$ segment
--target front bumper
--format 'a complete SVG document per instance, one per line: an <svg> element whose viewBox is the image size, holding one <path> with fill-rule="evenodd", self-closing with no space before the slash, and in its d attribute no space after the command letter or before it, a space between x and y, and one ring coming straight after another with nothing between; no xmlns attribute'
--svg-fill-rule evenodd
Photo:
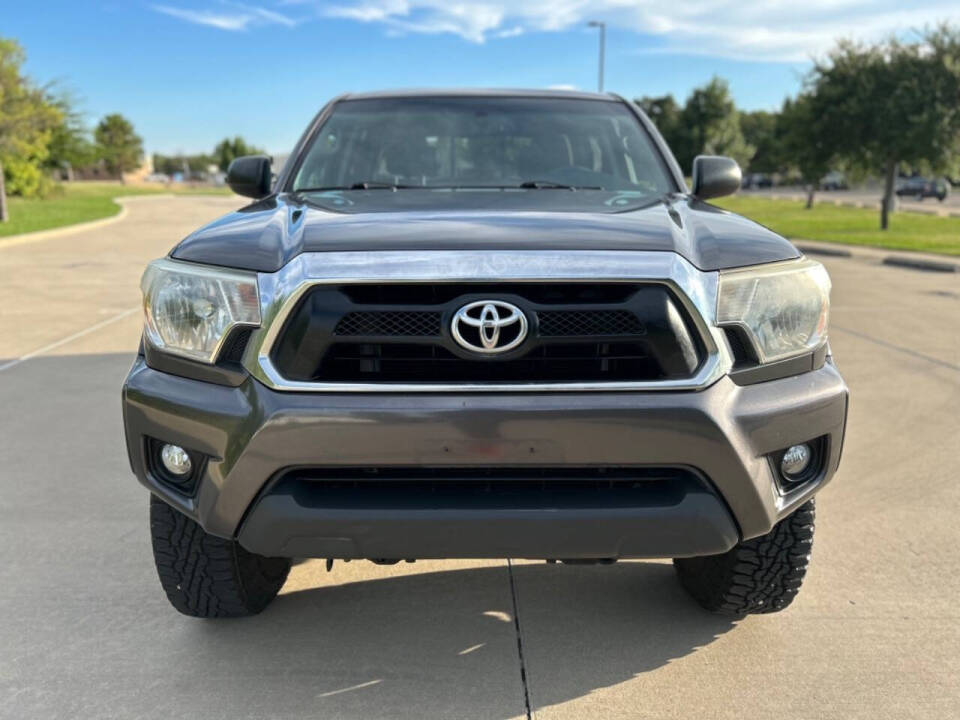
<svg viewBox="0 0 960 720"><path fill-rule="evenodd" d="M847 409L848 390L833 364L793 377L741 387L725 376L703 391L651 392L476 394L368 394L277 392L248 377L238 388L202 382L153 370L139 356L123 387L124 422L131 465L140 482L216 536L237 538L248 550L266 555L397 558L410 557L673 557L724 552L739 540L763 534L830 480L839 463ZM274 492L277 478L294 468L449 468L638 467L687 468L704 482L670 502L634 503L628 507L524 508L317 507L290 493ZM178 444L208 456L195 495L186 498L155 478L145 457L147 437ZM815 480L785 495L778 487L770 455L790 445L825 437L824 469Z"/></svg>

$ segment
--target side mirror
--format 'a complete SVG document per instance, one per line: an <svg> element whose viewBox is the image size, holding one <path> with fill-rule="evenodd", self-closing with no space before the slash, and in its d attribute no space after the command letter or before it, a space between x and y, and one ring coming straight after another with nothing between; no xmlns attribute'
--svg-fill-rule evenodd
<svg viewBox="0 0 960 720"><path fill-rule="evenodd" d="M702 200L730 195L736 192L741 187L742 175L741 170L736 161L729 157L700 155L694 159L692 174L692 194Z"/></svg>
<svg viewBox="0 0 960 720"><path fill-rule="evenodd" d="M235 193L244 196L259 199L269 195L271 190L271 161L269 157L261 155L239 157L233 160L228 168L226 182Z"/></svg>

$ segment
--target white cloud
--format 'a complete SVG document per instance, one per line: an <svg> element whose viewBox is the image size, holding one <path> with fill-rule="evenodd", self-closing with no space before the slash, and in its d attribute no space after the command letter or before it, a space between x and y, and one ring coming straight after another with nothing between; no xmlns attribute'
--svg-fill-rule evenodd
<svg viewBox="0 0 960 720"><path fill-rule="evenodd" d="M496 37L501 38L518 37L526 32L522 26L517 25L506 29L501 30L496 33Z"/></svg>
<svg viewBox="0 0 960 720"><path fill-rule="evenodd" d="M192 23L229 31L243 31L252 26L276 24L292 27L296 25L297 21L278 12L263 8L234 2L223 1L216 6L217 10L198 10L161 5L151 5L155 11Z"/></svg>
<svg viewBox="0 0 960 720"><path fill-rule="evenodd" d="M552 84L547 86L547 89L552 90L566 90L573 91L578 90L578 86L571 84Z"/></svg>
<svg viewBox="0 0 960 720"><path fill-rule="evenodd" d="M588 20L603 20L611 32L624 32L648 37L635 48L638 53L694 54L763 61L803 61L826 52L840 36L871 40L895 33L899 34L947 19L960 21L960 6L956 0L926 0L922 5L893 0L721 0L691 0L685 3L665 3L660 0L333 0L273 0L272 6L314 7L320 15L384 26L389 36L417 34L452 34L474 43L513 38L532 32L555 32L583 28ZM240 31L262 25L296 26L299 21L277 10L230 0L209 0L207 9L192 9L156 4L152 9L185 21L231 31Z"/></svg>
<svg viewBox="0 0 960 720"><path fill-rule="evenodd" d="M504 27L505 11L494 3L435 0L363 0L349 4L335 5L321 10L326 16L385 24L393 33L454 34L476 43L482 43L491 35L506 31L516 33L515 28ZM518 32L524 32L521 26Z"/></svg>
<svg viewBox="0 0 960 720"><path fill-rule="evenodd" d="M960 20L960 7L955 0L926 0L922 5L893 0L776 0L745 2L741 0L695 0L685 3L666 3L658 0L408 0L341 0L335 5L318 5L323 15L384 25L391 34L453 34L475 43L533 32L555 32L583 26L589 19L605 20L610 31L624 31L657 37L657 45L638 48L640 52L705 54L750 60L801 61L828 51L838 37L874 39L893 33L901 33L946 19Z"/></svg>
<svg viewBox="0 0 960 720"><path fill-rule="evenodd" d="M278 24L290 27L295 27L298 23L294 19L277 12L262 8L255 7L253 8L248 8L251 12L255 13L257 17L268 23Z"/></svg>

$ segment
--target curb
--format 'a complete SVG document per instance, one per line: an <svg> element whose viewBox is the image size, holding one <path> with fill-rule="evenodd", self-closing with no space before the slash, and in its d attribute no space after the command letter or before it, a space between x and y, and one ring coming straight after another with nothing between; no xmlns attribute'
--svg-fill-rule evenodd
<svg viewBox="0 0 960 720"><path fill-rule="evenodd" d="M881 261L883 265L901 267L930 272L940 272L955 273L960 272L960 265L953 263L930 260L909 258L900 256L887 256Z"/></svg>
<svg viewBox="0 0 960 720"><path fill-rule="evenodd" d="M954 256L919 252L913 253L908 250L900 251L874 247L870 245L845 245L841 243L834 244L799 238L791 241L797 249L805 255L824 255L832 257L847 258L876 265L884 265L928 272L960 273L960 263L955 262Z"/></svg>
<svg viewBox="0 0 960 720"><path fill-rule="evenodd" d="M846 246L840 244L836 247L820 243L812 244L808 241L799 240L794 242L795 247L805 255L818 255L852 259L877 264L929 272L954 273L960 273L960 263L953 262L951 257L947 256L942 260L936 256L920 254L913 256L905 254L891 254L883 249L860 245Z"/></svg>
<svg viewBox="0 0 960 720"><path fill-rule="evenodd" d="M814 246L799 244L795 244L798 250L805 254L820 255L839 257L852 257L853 253L849 250L841 248L834 248Z"/></svg>

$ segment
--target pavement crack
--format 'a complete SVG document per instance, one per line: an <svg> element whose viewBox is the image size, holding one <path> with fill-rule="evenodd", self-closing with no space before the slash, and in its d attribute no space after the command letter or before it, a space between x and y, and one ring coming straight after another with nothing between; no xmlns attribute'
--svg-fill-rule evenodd
<svg viewBox="0 0 960 720"><path fill-rule="evenodd" d="M532 720L532 715L529 691L520 622L518 603L516 586L512 563L511 559L507 559L507 565L513 612L514 623L516 635L518 655L520 667L520 673L523 690L525 709L527 720Z"/></svg>

